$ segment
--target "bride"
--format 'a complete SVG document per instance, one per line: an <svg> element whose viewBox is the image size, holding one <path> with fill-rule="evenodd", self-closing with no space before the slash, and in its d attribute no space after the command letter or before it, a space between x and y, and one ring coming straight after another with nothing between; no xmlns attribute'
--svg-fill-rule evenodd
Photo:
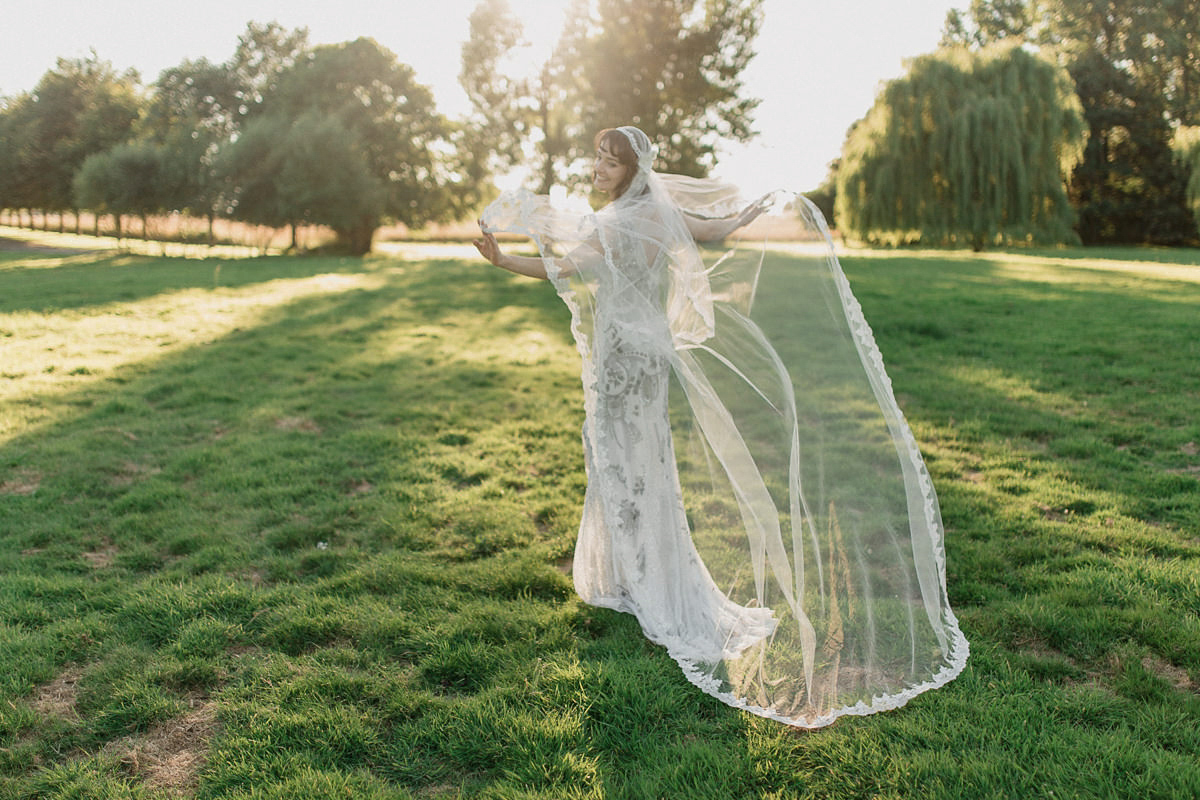
<svg viewBox="0 0 1200 800"><path fill-rule="evenodd" d="M820 727L843 715L887 710L955 677L965 665L968 646L946 601L941 521L929 476L896 403L875 343L834 255L820 214L801 197L777 191L749 204L728 184L653 172L654 149L644 131L627 126L598 133L592 185L610 201L595 213L571 213L525 191L505 193L484 211L475 245L486 260L513 273L550 280L572 313L572 330L583 364L585 419L583 436L588 482L573 569L576 590L584 602L634 614L648 638L665 647L695 685L731 705L799 727ZM801 221L809 239L788 256L767 253L765 247L717 246L762 216ZM539 256L505 254L493 234L502 230L532 237Z"/></svg>

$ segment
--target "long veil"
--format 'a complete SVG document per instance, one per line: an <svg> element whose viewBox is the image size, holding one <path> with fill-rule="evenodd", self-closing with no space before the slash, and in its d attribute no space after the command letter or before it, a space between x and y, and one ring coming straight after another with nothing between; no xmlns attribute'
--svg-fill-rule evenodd
<svg viewBox="0 0 1200 800"><path fill-rule="evenodd" d="M486 230L522 232L535 240L552 281L571 311L573 331L581 356L589 422L606 402L602 328L614 317L638 337L640 358L667 363L671 465L691 544L683 559L695 555L721 595L708 632L639 612L646 635L665 646L694 684L730 705L798 727L821 727L844 715L886 711L953 679L965 667L969 646L947 601L943 531L935 492L916 442L898 407L877 346L834 252L826 223L813 205L797 193L777 192L760 201L766 213L723 243L697 244L687 232L686 214L705 221L731 218L747 205L733 186L655 173L648 167L654 152L640 130L623 128L642 159L634 186L618 200L596 213L573 213L553 207L547 198L523 192L505 194L483 214ZM586 601L595 593L596 556L576 554L575 583ZM758 233L776 223L789 225L792 241L776 250Z"/></svg>

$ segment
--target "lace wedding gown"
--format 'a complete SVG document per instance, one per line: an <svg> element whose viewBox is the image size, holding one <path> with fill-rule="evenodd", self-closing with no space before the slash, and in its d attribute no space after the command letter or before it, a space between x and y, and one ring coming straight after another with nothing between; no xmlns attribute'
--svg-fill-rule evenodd
<svg viewBox="0 0 1200 800"><path fill-rule="evenodd" d="M943 533L934 490L914 439L897 405L874 340L838 263L819 212L796 194L776 193L767 214L804 223L809 242L787 255L766 255L764 245L703 248L692 239L683 215L729 218L746 205L731 186L652 172L653 149L642 131L622 127L641 159L633 185L619 199L595 213L569 213L528 192L504 193L483 215L485 230L518 232L534 238L553 284L571 311L573 334L582 359L585 412L584 443L588 482L572 574L583 601L635 615L648 638L666 648L693 684L730 705L799 727L823 727L841 716L888 710L954 678L964 667L969 648L946 599Z"/></svg>
<svg viewBox="0 0 1200 800"><path fill-rule="evenodd" d="M596 290L595 330L591 342L591 371L585 391L587 414L584 435L588 485L574 563L577 593L588 603L635 614L649 638L667 647L674 657L707 662L738 654L773 631L776 622L770 609L744 607L730 601L712 579L693 543L680 487L668 413L668 382L675 360L674 343L661 311L644 300L663 295L666 268L647 269L635 259L616 260Z"/></svg>

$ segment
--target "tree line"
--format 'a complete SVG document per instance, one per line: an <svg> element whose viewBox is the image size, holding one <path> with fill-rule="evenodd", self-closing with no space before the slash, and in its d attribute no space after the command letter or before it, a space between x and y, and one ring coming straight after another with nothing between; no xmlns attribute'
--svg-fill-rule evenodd
<svg viewBox="0 0 1200 800"><path fill-rule="evenodd" d="M410 226L468 218L494 193L491 177L520 163L537 165L530 180L540 191L581 179L594 130L627 122L641 126L660 146L659 169L702 176L713 167L719 141L750 139L756 99L745 95L741 77L762 21L762 0L575 0L549 53L531 74L516 70L512 54L531 44L506 0L480 0L470 18L459 77L473 111L453 121L438 113L432 93L398 57L370 39L314 47L304 31L251 23L226 62L187 61L163 71L149 87L97 57L59 61L31 91L0 101L0 207L76 215L83 209L120 218L182 212L211 221L226 218L279 228L327 225L343 252L366 253L377 228L387 220ZM812 196L845 234L870 242L984 246L1046 242L1195 244L1200 200L1200 0L972 0L968 9L949 12L938 51L911 60L905 75L883 87L869 112L851 127L827 182Z"/></svg>
<svg viewBox="0 0 1200 800"><path fill-rule="evenodd" d="M1030 242L1196 244L1200 199L1200 0L972 0L968 9L949 12L938 52L912 60L906 75L886 86L867 115L852 127L825 193L836 196L837 221L840 228L868 241L987 245Z"/></svg>
<svg viewBox="0 0 1200 800"><path fill-rule="evenodd" d="M81 209L120 218L183 212L212 222L218 217L281 228L320 224L334 231L336 249L355 254L368 253L374 232L387 220L411 227L469 217L489 198L492 175L532 156L539 161L542 187L567 177L576 161L587 154L586 131L631 121L665 142L663 161L677 171L703 175L712 165L719 138L747 139L755 101L742 98L741 71L749 60L761 17L761 0L607 0L575 2L552 54L535 77L513 73L504 56L525 43L522 27L504 0L482 0L470 18L470 40L463 45L461 81L475 109L466 119L452 121L437 111L434 95L396 55L369 38L329 45L311 45L306 31L250 22L227 61L187 60L164 71L147 87L133 71L120 72L101 58L61 59L30 91L0 101L0 208L74 215L77 229Z"/></svg>

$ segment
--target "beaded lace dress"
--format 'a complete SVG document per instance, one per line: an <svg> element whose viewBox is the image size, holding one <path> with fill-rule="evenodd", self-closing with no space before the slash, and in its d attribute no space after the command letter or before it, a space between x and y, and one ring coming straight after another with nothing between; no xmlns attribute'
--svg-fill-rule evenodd
<svg viewBox="0 0 1200 800"><path fill-rule="evenodd" d="M898 707L922 692L952 680L964 668L969 648L947 601L942 526L934 490L915 440L900 411L870 330L844 276L819 212L800 196L780 191L764 199L760 228L778 219L803 229L802 241L778 253L743 237L716 244L695 242L684 218L731 219L747 205L733 186L653 172L654 149L642 130L622 127L640 160L633 183L620 198L594 213L568 212L524 190L504 194L483 213L484 230L518 232L534 239L554 286L571 312L572 330L582 361L585 416L583 439L588 482L573 569L576 590L584 602L634 614L648 638L666 648L695 686L733 706L798 727L819 728L846 714L866 714Z"/></svg>

